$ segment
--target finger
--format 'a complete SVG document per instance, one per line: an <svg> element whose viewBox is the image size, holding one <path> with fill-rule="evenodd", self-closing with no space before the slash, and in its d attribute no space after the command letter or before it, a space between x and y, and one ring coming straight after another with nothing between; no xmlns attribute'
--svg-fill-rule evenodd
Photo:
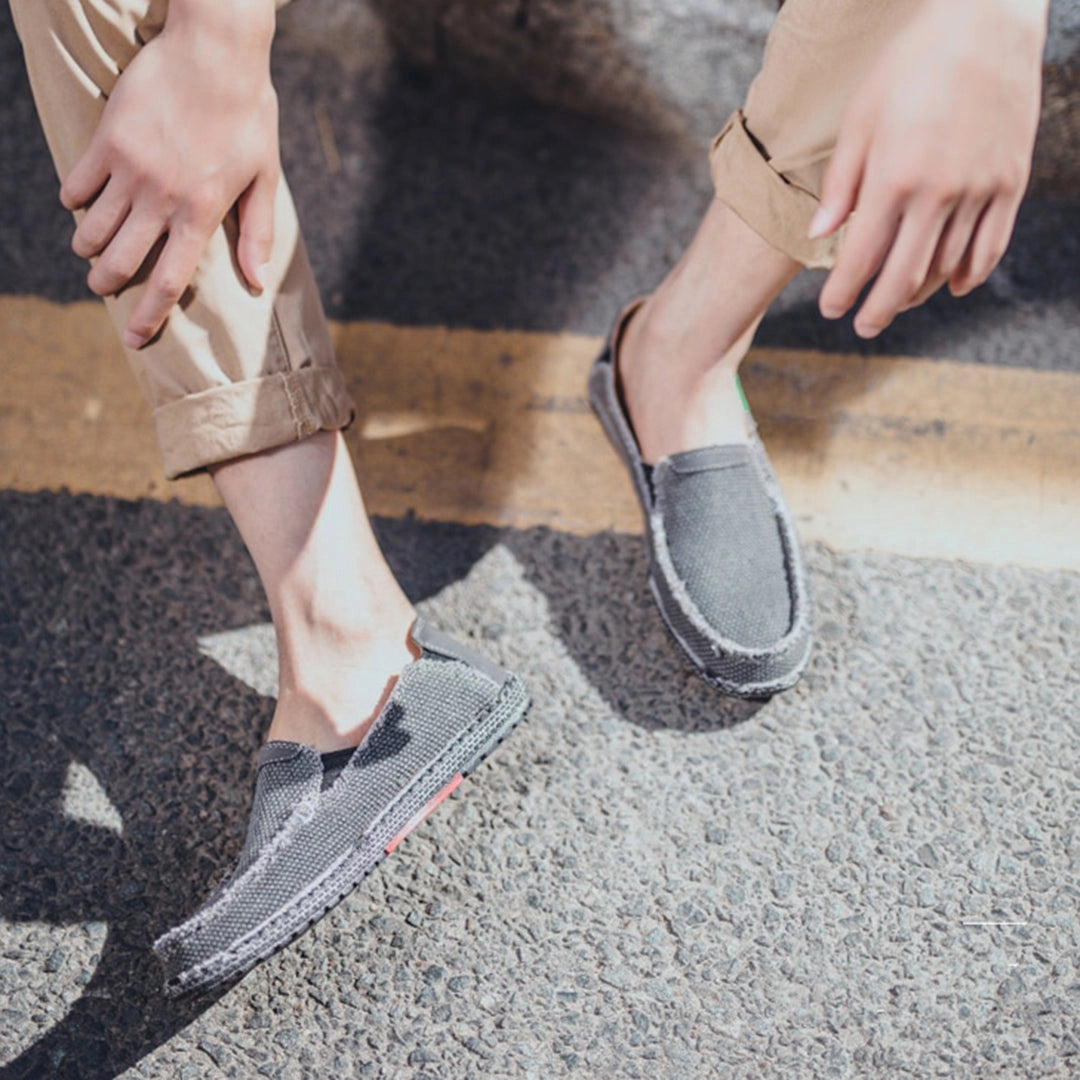
<svg viewBox="0 0 1080 1080"><path fill-rule="evenodd" d="M172 230L148 280L145 292L130 316L123 337L124 344L131 348L140 348L156 335L164 322L191 282L208 238L201 229L191 226L179 226Z"/></svg>
<svg viewBox="0 0 1080 1080"><path fill-rule="evenodd" d="M105 185L109 178L109 167L100 136L95 136L88 148L62 183L60 193L60 201L65 208L71 211L78 210L90 203Z"/></svg>
<svg viewBox="0 0 1080 1080"><path fill-rule="evenodd" d="M984 282L1000 261L1006 250L1011 236L1019 206L1020 199L999 197L989 202L975 227L971 242L963 259L950 278L949 287L953 295L958 297L965 295Z"/></svg>
<svg viewBox="0 0 1080 1080"><path fill-rule="evenodd" d="M970 243L971 237L985 205L985 200L977 199L964 199L954 211L942 234L924 286L901 310L906 311L922 304L948 281L960 263Z"/></svg>
<svg viewBox="0 0 1080 1080"><path fill-rule="evenodd" d="M950 278L960 265L970 247L972 239L989 202L985 198L964 199L956 209L943 240L937 268L946 279Z"/></svg>
<svg viewBox="0 0 1080 1080"><path fill-rule="evenodd" d="M886 203L865 203L860 199L857 213L853 216L834 267L824 285L819 298L821 314L827 318L839 318L849 310L866 284L879 269L894 240L900 221L899 207Z"/></svg>
<svg viewBox="0 0 1080 1080"><path fill-rule="evenodd" d="M139 211L137 208L130 213L112 241L102 253L88 275L87 282L91 290L100 296L110 296L120 291L135 276L153 246L164 231L164 223L158 215Z"/></svg>
<svg viewBox="0 0 1080 1080"><path fill-rule="evenodd" d="M947 277L936 273L931 272L920 291L900 309L899 313L904 313L920 306L932 296L945 284Z"/></svg>
<svg viewBox="0 0 1080 1080"><path fill-rule="evenodd" d="M83 258L91 258L100 254L108 245L121 227L131 208L128 192L113 179L108 182L102 192L93 202L79 224L73 237L71 247L75 254Z"/></svg>
<svg viewBox="0 0 1080 1080"><path fill-rule="evenodd" d="M274 236L275 201L278 176L276 172L272 175L260 174L240 198L239 205L239 220L238 261L242 272L252 288L260 292L266 287Z"/></svg>
<svg viewBox="0 0 1080 1080"><path fill-rule="evenodd" d="M811 222L808 235L811 240L830 235L844 222L855 206L863 176L872 129L859 112L852 112L846 117L822 183L820 205Z"/></svg>
<svg viewBox="0 0 1080 1080"><path fill-rule="evenodd" d="M857 333L866 338L876 336L892 322L898 312L913 299L926 282L940 238L950 215L951 207L925 206L912 207L904 216L884 264L872 289L857 314L854 325Z"/></svg>

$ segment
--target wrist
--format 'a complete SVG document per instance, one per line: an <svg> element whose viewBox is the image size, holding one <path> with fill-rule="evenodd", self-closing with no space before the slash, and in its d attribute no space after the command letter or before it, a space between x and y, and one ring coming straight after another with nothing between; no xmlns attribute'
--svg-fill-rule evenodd
<svg viewBox="0 0 1080 1080"><path fill-rule="evenodd" d="M1005 20L1010 29L1020 33L1031 32L1045 38L1049 14L1050 0L927 0L928 5L935 4L954 11L966 4L970 17L981 20Z"/></svg>
<svg viewBox="0 0 1080 1080"><path fill-rule="evenodd" d="M276 23L276 0L169 0L166 30L239 46L249 44L269 49Z"/></svg>

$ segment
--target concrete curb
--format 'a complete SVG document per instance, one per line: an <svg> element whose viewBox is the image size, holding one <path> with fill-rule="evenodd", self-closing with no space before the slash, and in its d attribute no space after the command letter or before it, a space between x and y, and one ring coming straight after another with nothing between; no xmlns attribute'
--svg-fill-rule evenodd
<svg viewBox="0 0 1080 1080"><path fill-rule="evenodd" d="M421 0L404 5L391 0L373 0L398 48L411 62L443 66L467 77L522 91L538 100L599 116L633 128L707 139L742 98L759 65L764 42L778 6L776 0L606 0Z"/></svg>
<svg viewBox="0 0 1080 1080"><path fill-rule="evenodd" d="M773 0L531 0L409 0L371 0L399 52L414 64L448 69L471 80L522 93L537 100L602 118L624 126L705 142L716 131L729 112L740 104L759 63L764 42L778 6ZM1042 195L1075 195L1080 187L1080 108L1080 0L1059 0L1052 9L1047 58L1043 122L1034 170L1035 187Z"/></svg>

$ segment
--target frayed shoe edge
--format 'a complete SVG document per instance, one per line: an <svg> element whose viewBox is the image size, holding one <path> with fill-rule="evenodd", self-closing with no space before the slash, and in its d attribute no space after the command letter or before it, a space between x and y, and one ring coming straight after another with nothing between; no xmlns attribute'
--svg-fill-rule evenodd
<svg viewBox="0 0 1080 1080"><path fill-rule="evenodd" d="M153 950L159 954L175 944L181 944L194 938L207 924L213 920L241 886L256 882L265 875L268 867L280 850L300 829L314 818L321 792L314 792L303 797L287 820L241 877L230 883L211 905L196 912L192 917L165 933L153 943Z"/></svg>

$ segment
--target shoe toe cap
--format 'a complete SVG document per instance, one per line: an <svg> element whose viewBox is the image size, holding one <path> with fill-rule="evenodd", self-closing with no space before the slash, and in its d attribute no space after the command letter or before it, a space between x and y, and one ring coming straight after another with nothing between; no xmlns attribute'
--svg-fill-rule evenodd
<svg viewBox="0 0 1080 1080"><path fill-rule="evenodd" d="M775 509L744 447L724 447L725 454L699 455L687 462L688 455L680 455L678 461L658 475L657 523L667 552L666 567L672 589L686 598L709 630L717 637L749 652L767 650L781 641L793 626L794 607L788 560Z"/></svg>

